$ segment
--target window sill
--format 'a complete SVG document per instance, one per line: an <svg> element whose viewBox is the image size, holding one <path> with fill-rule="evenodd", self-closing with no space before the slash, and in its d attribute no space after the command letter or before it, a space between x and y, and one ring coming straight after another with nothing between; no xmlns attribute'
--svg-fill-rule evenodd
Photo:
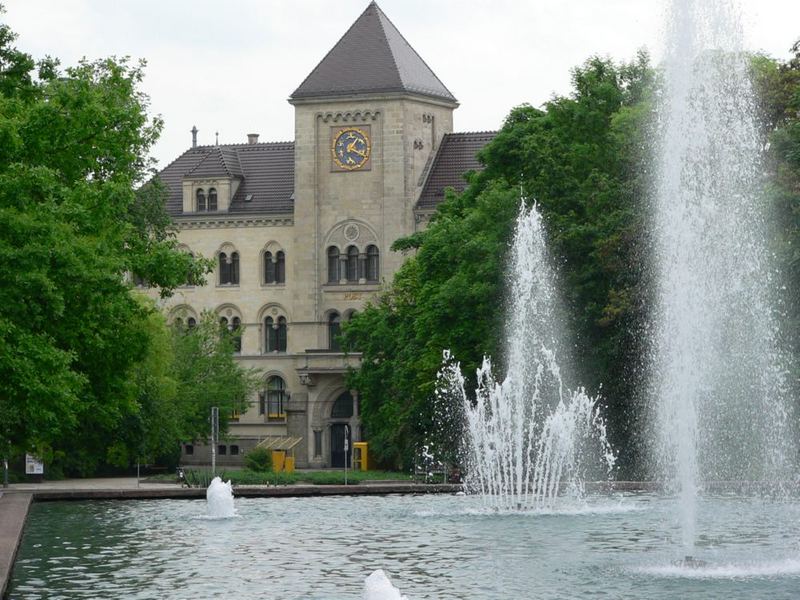
<svg viewBox="0 0 800 600"><path fill-rule="evenodd" d="M346 284L330 283L323 284L322 289L325 292L364 292L381 291L381 286L379 282L368 282L363 284L357 283L348 283Z"/></svg>
<svg viewBox="0 0 800 600"><path fill-rule="evenodd" d="M282 283L261 283L261 288L266 289L283 289L287 286L285 282L280 282Z"/></svg>
<svg viewBox="0 0 800 600"><path fill-rule="evenodd" d="M238 284L217 284L216 287L219 288L239 288L240 284L236 283Z"/></svg>

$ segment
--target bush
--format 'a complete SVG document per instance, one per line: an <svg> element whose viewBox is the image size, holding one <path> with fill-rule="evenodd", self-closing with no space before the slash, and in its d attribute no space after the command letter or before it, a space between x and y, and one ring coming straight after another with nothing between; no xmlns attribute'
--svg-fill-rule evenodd
<svg viewBox="0 0 800 600"><path fill-rule="evenodd" d="M184 475L186 484L190 487L201 488L207 488L215 476L210 469L184 469ZM219 471L216 476L220 477L222 481L226 481L229 479L224 471Z"/></svg>
<svg viewBox="0 0 800 600"><path fill-rule="evenodd" d="M260 448L256 447L247 453L244 459L245 465L248 470L259 472L265 472L272 471L272 459L271 452L264 448Z"/></svg>

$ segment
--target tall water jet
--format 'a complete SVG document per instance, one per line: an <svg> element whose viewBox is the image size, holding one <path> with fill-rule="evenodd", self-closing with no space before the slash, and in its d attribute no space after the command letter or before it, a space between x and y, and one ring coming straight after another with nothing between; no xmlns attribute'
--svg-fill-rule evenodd
<svg viewBox="0 0 800 600"><path fill-rule="evenodd" d="M508 274L509 311L507 321L506 375L502 383L495 380L490 359L486 357L477 374L477 387L474 400L464 391L464 380L459 366L445 351L445 363L439 375L438 397L442 404L452 406L454 400L465 423L465 458L468 490L480 493L491 507L502 509L551 507L565 486L580 494L587 475L606 477L613 467L616 458L609 447L597 397L591 397L582 388L572 391L566 388L559 363L564 347L556 280L547 251L542 218L535 205L529 209L521 208L517 221Z"/></svg>
<svg viewBox="0 0 800 600"><path fill-rule="evenodd" d="M652 370L652 392L657 399L655 421L659 430L655 464L679 498L682 540L687 553L691 555L695 539L696 497L710 481L758 481L771 486L795 477L796 450L787 380L787 362L778 345L778 321L772 297L777 279L768 248L769 214L762 191L761 147L756 109L738 11L732 2L721 0L673 0L658 118L659 138L654 214L655 256L658 291Z"/></svg>

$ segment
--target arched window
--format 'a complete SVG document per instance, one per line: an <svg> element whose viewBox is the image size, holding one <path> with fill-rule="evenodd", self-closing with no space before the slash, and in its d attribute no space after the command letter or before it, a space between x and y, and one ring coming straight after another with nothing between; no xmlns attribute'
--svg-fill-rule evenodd
<svg viewBox="0 0 800 600"><path fill-rule="evenodd" d="M226 253L220 251L219 256L219 278L220 284L229 284L231 278L230 273L231 269L231 265Z"/></svg>
<svg viewBox="0 0 800 600"><path fill-rule="evenodd" d="M277 350L277 330L273 317L267 316L264 323L265 337L265 352L273 352Z"/></svg>
<svg viewBox="0 0 800 600"><path fill-rule="evenodd" d="M328 265L328 283L338 283L340 279L340 267L339 250L336 246L332 246L327 249Z"/></svg>
<svg viewBox="0 0 800 600"><path fill-rule="evenodd" d="M285 317L278 317L277 321L270 316L267 316L264 323L265 333L265 344L266 352L286 352L288 339L287 330L287 321Z"/></svg>
<svg viewBox="0 0 800 600"><path fill-rule="evenodd" d="M331 418L337 418L348 419L352 417L354 413L354 405L353 398L350 392L346 391L339 396L332 407Z"/></svg>
<svg viewBox="0 0 800 600"><path fill-rule="evenodd" d="M241 353L242 346L242 342L241 321L239 317L233 317L231 324L229 328L231 330L233 337L234 348L234 352Z"/></svg>
<svg viewBox="0 0 800 600"><path fill-rule="evenodd" d="M196 191L196 203L197 201L196 208L197 212L203 212L207 210L206 203L206 198L204 190L201 188Z"/></svg>
<svg viewBox="0 0 800 600"><path fill-rule="evenodd" d="M231 278L230 283L234 285L239 285L239 256L238 252L233 252L231 255Z"/></svg>
<svg viewBox="0 0 800 600"><path fill-rule="evenodd" d="M208 205L207 211L217 211L217 192L215 188L210 188L208 194L208 202L207 207Z"/></svg>
<svg viewBox="0 0 800 600"><path fill-rule="evenodd" d="M287 352L287 322L285 317L279 317L277 321L277 348L278 352Z"/></svg>
<svg viewBox="0 0 800 600"><path fill-rule="evenodd" d="M264 275L266 284L270 284L275 283L276 279L276 264L273 260L273 255L270 251L264 253Z"/></svg>
<svg viewBox="0 0 800 600"><path fill-rule="evenodd" d="M286 398L286 388L284 380L278 376L272 376L267 380L266 401L266 411L267 420L285 420L286 416L284 405Z"/></svg>
<svg viewBox="0 0 800 600"><path fill-rule="evenodd" d="M197 323L196 324L196 319L190 316L187 320L187 325L189 329L192 329L196 327Z"/></svg>
<svg viewBox="0 0 800 600"><path fill-rule="evenodd" d="M356 246L349 246L347 250L346 276L347 282L357 282L359 278L358 275L358 262L359 252Z"/></svg>
<svg viewBox="0 0 800 600"><path fill-rule="evenodd" d="M275 277L275 282L280 284L285 283L285 274L286 270L285 263L285 253L282 251L278 251L276 254Z"/></svg>
<svg viewBox="0 0 800 600"><path fill-rule="evenodd" d="M229 258L224 252L220 252L219 257L220 285L239 285L239 256L238 252L232 252Z"/></svg>
<svg viewBox="0 0 800 600"><path fill-rule="evenodd" d="M373 245L367 246L366 275L367 282L379 282L379 252L377 246Z"/></svg>
<svg viewBox="0 0 800 600"><path fill-rule="evenodd" d="M333 311L329 316L328 323L329 349L337 352L341 350L339 339L341 332L341 318L339 314Z"/></svg>

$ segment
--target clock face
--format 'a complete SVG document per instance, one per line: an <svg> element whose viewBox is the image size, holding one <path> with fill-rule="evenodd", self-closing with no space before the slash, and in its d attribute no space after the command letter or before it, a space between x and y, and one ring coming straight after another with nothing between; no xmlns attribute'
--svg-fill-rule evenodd
<svg viewBox="0 0 800 600"><path fill-rule="evenodd" d="M364 166L367 162L371 151L369 136L364 130L356 128L347 128L341 130L334 136L332 148L332 154L335 165L346 170L356 170Z"/></svg>

